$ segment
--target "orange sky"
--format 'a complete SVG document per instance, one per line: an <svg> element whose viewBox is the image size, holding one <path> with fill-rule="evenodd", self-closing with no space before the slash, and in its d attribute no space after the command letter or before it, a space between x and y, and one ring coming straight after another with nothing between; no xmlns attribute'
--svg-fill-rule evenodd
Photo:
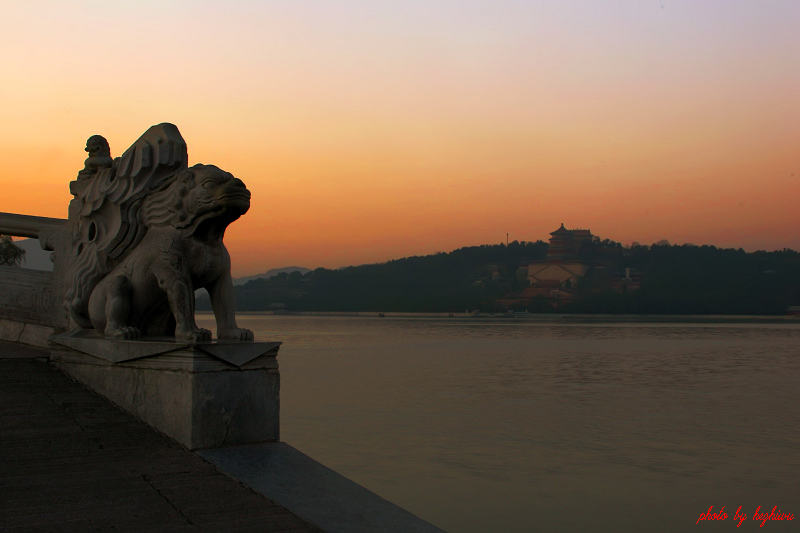
<svg viewBox="0 0 800 533"><path fill-rule="evenodd" d="M800 248L800 97L800 2L709 0L703 2L479 0L336 1L204 2L139 0L113 2L10 1L0 7L0 185L0 211L66 217L69 183L83 166L85 139L94 133L106 136L116 157L151 125L164 121L177 124L189 146L190 163L213 163L243 179L254 195L250 212L231 226L226 237L237 277L288 265L338 267L504 241L544 239L563 222L624 243L668 241L757 249Z"/></svg>

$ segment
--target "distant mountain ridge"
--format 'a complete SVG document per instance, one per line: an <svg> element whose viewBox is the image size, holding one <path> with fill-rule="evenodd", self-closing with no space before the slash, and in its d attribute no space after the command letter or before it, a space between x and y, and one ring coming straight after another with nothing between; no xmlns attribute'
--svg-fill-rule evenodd
<svg viewBox="0 0 800 533"><path fill-rule="evenodd" d="M297 266L289 266L287 267L272 269L264 273L253 276L238 278L233 278L233 282L234 286L243 285L250 281L257 279L267 279L282 273L300 272L301 276L311 271L311 269Z"/></svg>

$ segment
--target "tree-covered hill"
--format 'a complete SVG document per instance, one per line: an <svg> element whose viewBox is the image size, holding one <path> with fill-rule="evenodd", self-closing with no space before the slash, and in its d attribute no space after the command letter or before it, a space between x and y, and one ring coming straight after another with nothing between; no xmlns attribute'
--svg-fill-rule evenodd
<svg viewBox="0 0 800 533"><path fill-rule="evenodd" d="M539 241L534 243L516 242L505 245L490 245L462 248L451 252L393 260L386 263L365 265L333 270L319 268L304 275L298 273L281 274L269 279L257 279L237 288L237 309L243 311L266 310L280 306L293 311L357 311L462 312L469 310L490 308L493 302L504 294L522 287L523 281L516 274L521 265L544 258L547 248L547 243ZM210 309L207 297L198 298L198 309Z"/></svg>
<svg viewBox="0 0 800 533"><path fill-rule="evenodd" d="M554 303L543 297L514 300L525 293L528 283L526 266L529 262L545 260L548 244L538 241L463 248L447 253L399 259L383 263L332 270L320 268L307 273L281 274L269 279L257 279L237 288L237 309L241 311L280 309L291 311L457 312L476 310L495 312L508 308L536 312L555 312ZM747 253L742 250L690 245L672 246L667 244L625 247L612 241L596 239L580 251L580 259L590 266L585 276L569 289L574 299L557 306L558 313L709 314L785 314L789 305L800 305L800 254L792 250ZM621 286L619 281L627 269L636 274L637 287ZM198 299L198 309L211 309L206 296Z"/></svg>
<svg viewBox="0 0 800 533"><path fill-rule="evenodd" d="M742 250L722 249L711 246L638 246L625 251L620 261L624 266L637 269L642 275L641 289L633 294L620 295L618 312L657 314L784 314L788 306L800 303L800 254L792 250L746 253ZM591 301L576 302L574 311L578 311L582 304L587 309L592 309Z"/></svg>

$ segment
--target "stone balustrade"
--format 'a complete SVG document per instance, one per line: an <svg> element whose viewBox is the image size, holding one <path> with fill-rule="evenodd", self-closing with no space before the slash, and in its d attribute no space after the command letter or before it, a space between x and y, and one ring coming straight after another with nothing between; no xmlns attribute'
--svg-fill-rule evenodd
<svg viewBox="0 0 800 533"><path fill-rule="evenodd" d="M67 327L68 321L62 305L62 298L63 285L54 281L63 277L63 265L57 265L53 272L39 271L20 267L0 266L0 340L4 340L46 347L48 336ZM6 213L0 213L0 234L9 236L34 238L39 239L44 249L57 250L66 240L58 238L67 221L62 219Z"/></svg>
<svg viewBox="0 0 800 533"><path fill-rule="evenodd" d="M64 225L67 221L64 219L34 216L0 212L0 235L7 235L17 237L23 237L39 239L42 232L46 230L55 230Z"/></svg>

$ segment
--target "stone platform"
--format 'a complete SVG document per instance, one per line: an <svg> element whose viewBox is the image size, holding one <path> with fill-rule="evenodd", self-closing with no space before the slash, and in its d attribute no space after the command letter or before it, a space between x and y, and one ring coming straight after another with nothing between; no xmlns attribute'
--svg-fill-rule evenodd
<svg viewBox="0 0 800 533"><path fill-rule="evenodd" d="M76 330L51 337L51 359L54 365L119 406L192 450L275 441L279 440L279 395L280 379L276 357L281 342L214 341L193 343L157 338L131 341L106 339L86 330Z"/></svg>

